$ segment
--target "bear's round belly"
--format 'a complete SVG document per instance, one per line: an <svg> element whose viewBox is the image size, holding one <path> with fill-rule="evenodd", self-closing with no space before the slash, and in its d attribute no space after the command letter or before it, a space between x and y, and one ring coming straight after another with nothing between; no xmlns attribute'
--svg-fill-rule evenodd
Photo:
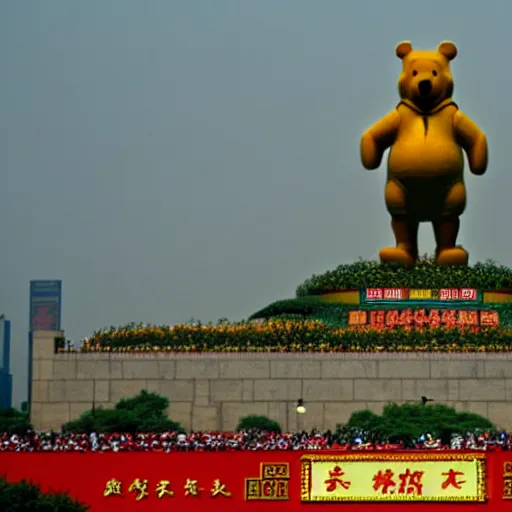
<svg viewBox="0 0 512 512"><path fill-rule="evenodd" d="M464 162L461 148L451 139L426 135L426 137L399 138L391 148L388 159L388 172L390 177L405 178L424 178L440 176L462 177Z"/></svg>

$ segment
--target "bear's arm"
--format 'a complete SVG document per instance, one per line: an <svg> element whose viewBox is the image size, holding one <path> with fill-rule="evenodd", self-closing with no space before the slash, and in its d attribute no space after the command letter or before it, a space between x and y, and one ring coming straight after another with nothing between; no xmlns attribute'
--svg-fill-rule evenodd
<svg viewBox="0 0 512 512"><path fill-rule="evenodd" d="M400 123L400 113L395 109L378 121L365 132L362 137L360 146L362 165L369 170L373 170L379 167L381 163L382 157L385 151L393 144L397 134Z"/></svg>
<svg viewBox="0 0 512 512"><path fill-rule="evenodd" d="M453 122L453 126L457 140L467 155L470 169L473 174L477 175L481 175L485 173L487 167L488 155L487 141L485 135L476 124L467 116L458 110L454 115Z"/></svg>

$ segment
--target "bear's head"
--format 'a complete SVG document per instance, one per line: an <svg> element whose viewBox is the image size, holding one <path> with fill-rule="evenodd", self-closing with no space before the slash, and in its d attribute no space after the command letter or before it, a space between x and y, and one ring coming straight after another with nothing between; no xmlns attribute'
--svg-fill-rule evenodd
<svg viewBox="0 0 512 512"><path fill-rule="evenodd" d="M402 60L403 66L402 72L399 78L399 92L402 99L406 99L412 102L419 108L426 111L430 110L453 94L453 80L450 69L450 61L457 56L457 49L455 44L447 41L440 43L437 49L432 51L420 50L413 50L411 42L405 41L398 44L396 48L396 55Z"/></svg>

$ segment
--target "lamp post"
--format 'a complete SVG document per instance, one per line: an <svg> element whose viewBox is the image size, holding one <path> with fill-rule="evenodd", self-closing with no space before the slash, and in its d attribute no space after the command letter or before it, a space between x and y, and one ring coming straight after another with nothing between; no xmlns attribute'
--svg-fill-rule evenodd
<svg viewBox="0 0 512 512"><path fill-rule="evenodd" d="M303 402L303 399L298 399L297 402L296 410L297 414L304 414L306 413L306 409Z"/></svg>
<svg viewBox="0 0 512 512"><path fill-rule="evenodd" d="M297 402L296 406L297 420L297 428L300 433L303 429L302 421L302 417L306 412L306 406L305 408L303 399L298 399Z"/></svg>
<svg viewBox="0 0 512 512"><path fill-rule="evenodd" d="M306 412L306 408L303 399L298 399L295 404L296 422L296 426L297 430L302 430L301 421L302 417ZM286 402L286 428L290 433L291 429L291 423L293 423L291 420L291 402Z"/></svg>

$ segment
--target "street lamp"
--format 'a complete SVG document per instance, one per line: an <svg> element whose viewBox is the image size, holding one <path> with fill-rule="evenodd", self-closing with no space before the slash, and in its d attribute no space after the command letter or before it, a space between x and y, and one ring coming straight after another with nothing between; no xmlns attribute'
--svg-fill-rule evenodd
<svg viewBox="0 0 512 512"><path fill-rule="evenodd" d="M303 403L303 399L298 399L297 402L296 410L297 414L302 414L306 413L306 409Z"/></svg>

